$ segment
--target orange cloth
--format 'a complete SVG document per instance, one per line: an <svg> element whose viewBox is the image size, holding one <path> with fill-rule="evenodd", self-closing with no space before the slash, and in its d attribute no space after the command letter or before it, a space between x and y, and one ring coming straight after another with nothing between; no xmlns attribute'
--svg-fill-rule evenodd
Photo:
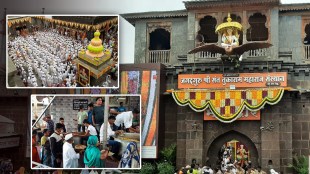
<svg viewBox="0 0 310 174"><path fill-rule="evenodd" d="M32 161L36 162L41 163L39 156L39 154L37 149L35 145L36 143L36 139L34 136L32 139ZM33 166L34 168L34 165Z"/></svg>

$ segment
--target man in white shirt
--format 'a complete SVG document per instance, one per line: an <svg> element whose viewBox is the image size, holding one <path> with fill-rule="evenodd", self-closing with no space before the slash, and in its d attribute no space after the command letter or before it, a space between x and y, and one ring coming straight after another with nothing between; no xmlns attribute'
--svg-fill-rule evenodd
<svg viewBox="0 0 310 174"><path fill-rule="evenodd" d="M80 158L80 153L82 153L83 151L82 152L81 150L79 154L78 152L77 154L72 146L73 142L73 135L71 134L67 134L65 137L66 142L64 143L63 148L63 167L66 168L78 168L78 159Z"/></svg>
<svg viewBox="0 0 310 174"><path fill-rule="evenodd" d="M94 126L93 126L89 123L87 119L86 118L83 122L84 126L87 127L86 132L85 130L86 134L85 132L84 136L88 136L92 135L97 136L97 132Z"/></svg>
<svg viewBox="0 0 310 174"><path fill-rule="evenodd" d="M114 123L116 119L115 116L110 116L108 119L107 133L106 132L104 128L104 124L101 125L100 130L100 142L103 142L103 138L105 133L107 136L108 144L111 148L110 151L114 153L113 157L115 157L117 158L119 153L120 147L120 142L116 141L114 141L114 137L122 132L121 130L117 130L118 128Z"/></svg>
<svg viewBox="0 0 310 174"><path fill-rule="evenodd" d="M123 124L126 129L126 131L139 133L139 130L133 128L132 125L133 117L135 117L139 116L140 113L138 109L134 109L133 111L123 112L119 114L116 116L115 125L119 127L123 126Z"/></svg>
<svg viewBox="0 0 310 174"><path fill-rule="evenodd" d="M81 143L82 145L84 140L86 140L87 141L89 136L92 135L96 136L98 135L96 130L95 127L90 124L87 119L84 119L83 123L86 128L85 133L80 135L78 134L76 134L76 136L80 136L81 138Z"/></svg>

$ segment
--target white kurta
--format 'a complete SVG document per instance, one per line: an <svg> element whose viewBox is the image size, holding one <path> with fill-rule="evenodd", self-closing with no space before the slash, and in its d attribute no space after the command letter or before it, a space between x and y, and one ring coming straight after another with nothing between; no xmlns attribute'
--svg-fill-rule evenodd
<svg viewBox="0 0 310 174"><path fill-rule="evenodd" d="M115 131L112 130L110 124L108 124L107 128L108 126L107 135L107 140L109 140L110 136L114 137L115 135ZM102 124L100 128L100 135L99 133L100 137L100 142L102 142L104 138L103 138L105 133L104 124Z"/></svg>
<svg viewBox="0 0 310 174"><path fill-rule="evenodd" d="M119 114L116 116L115 125L119 127L120 125L124 123L125 128L130 128L132 125L133 116L132 111L127 111L129 112L124 112L120 114Z"/></svg>
<svg viewBox="0 0 310 174"><path fill-rule="evenodd" d="M65 142L63 146L63 168L78 168L78 159L80 158L80 154L75 152L74 148L71 146L73 145L67 142Z"/></svg>

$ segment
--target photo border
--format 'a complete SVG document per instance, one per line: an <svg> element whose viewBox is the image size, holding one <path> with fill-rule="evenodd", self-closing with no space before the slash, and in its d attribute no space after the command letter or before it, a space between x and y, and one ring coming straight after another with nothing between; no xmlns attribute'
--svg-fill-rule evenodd
<svg viewBox="0 0 310 174"><path fill-rule="evenodd" d="M6 88L9 89L118 89L120 85L120 47L120 42L119 44L120 38L120 15L118 14L7 14L6 17L5 21L6 29L6 41L5 45L6 51L6 58L5 56L6 62ZM24 17L44 16L114 16L118 18L118 30L117 34L118 44L118 58L117 63L118 67L117 72L118 73L117 86L115 87L68 87L21 87L19 86L15 87L9 86L8 81L8 57L9 59L8 50L8 17L11 17L9 16Z"/></svg>
<svg viewBox="0 0 310 174"><path fill-rule="evenodd" d="M32 137L32 127L33 129L32 120L32 111L33 109L31 100L33 96L48 96L52 97L63 96L61 97L67 96L71 97L72 96L77 97L75 96L92 97L107 97L105 96L112 97L116 96L123 97L128 97L132 96L135 97L139 97L140 103L139 101L140 109L140 124L141 124L142 118L141 111L142 107L141 98L141 94L86 94L88 95L82 94L31 94L30 99L30 114L31 112L30 119L30 137ZM31 170L60 170L58 169L65 170L96 170L100 169L109 170L140 170L142 166L142 150L141 129L141 125L140 126L140 148L139 152L140 160L140 167L138 168L52 168L54 167L46 168L33 168L32 165L32 143L30 140L30 166ZM43 112L44 113L40 113L41 115L39 116L41 116L45 113Z"/></svg>

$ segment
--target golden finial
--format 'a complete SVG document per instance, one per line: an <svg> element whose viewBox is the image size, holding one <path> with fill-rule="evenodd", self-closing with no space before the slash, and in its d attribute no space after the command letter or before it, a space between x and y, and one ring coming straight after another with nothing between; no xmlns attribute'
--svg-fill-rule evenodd
<svg viewBox="0 0 310 174"><path fill-rule="evenodd" d="M229 22L233 21L232 20L229 12L228 14L227 21Z"/></svg>

